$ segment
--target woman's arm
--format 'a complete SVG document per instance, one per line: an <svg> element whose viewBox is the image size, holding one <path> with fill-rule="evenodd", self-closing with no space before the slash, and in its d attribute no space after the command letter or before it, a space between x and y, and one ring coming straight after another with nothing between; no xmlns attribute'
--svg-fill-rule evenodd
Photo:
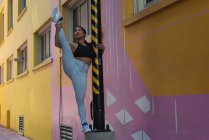
<svg viewBox="0 0 209 140"><path fill-rule="evenodd" d="M56 27L55 38L55 46L59 48L61 48L59 41L58 34L61 27L62 29L62 25L60 24L56 24L55 27Z"/></svg>
<svg viewBox="0 0 209 140"><path fill-rule="evenodd" d="M70 46L72 51L75 52L76 49L78 45L77 43L70 43L69 41L69 46Z"/></svg>
<svg viewBox="0 0 209 140"><path fill-rule="evenodd" d="M102 55L104 53L105 49L104 45L102 44L97 44L98 49L101 49L102 51Z"/></svg>

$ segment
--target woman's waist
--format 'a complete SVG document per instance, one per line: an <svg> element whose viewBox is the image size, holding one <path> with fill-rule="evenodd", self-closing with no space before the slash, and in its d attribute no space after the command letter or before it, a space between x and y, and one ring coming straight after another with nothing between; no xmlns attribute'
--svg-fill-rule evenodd
<svg viewBox="0 0 209 140"><path fill-rule="evenodd" d="M89 66L91 65L92 59L87 57L75 57L75 59L79 60L85 63Z"/></svg>

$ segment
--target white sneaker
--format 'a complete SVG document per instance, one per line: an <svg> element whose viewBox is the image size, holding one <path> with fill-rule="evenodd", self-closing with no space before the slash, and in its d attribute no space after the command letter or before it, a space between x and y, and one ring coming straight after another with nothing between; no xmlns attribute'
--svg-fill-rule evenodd
<svg viewBox="0 0 209 140"><path fill-rule="evenodd" d="M53 10L52 15L51 19L52 17L52 22L57 23L61 23L62 17L60 12L58 8L57 7Z"/></svg>
<svg viewBox="0 0 209 140"><path fill-rule="evenodd" d="M83 127L82 125L82 129L84 133L91 132L91 130L88 125L84 125Z"/></svg>

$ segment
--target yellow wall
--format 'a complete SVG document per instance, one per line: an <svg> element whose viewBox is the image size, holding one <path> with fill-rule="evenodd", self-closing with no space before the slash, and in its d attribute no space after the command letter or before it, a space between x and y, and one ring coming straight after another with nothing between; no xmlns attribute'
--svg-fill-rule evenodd
<svg viewBox="0 0 209 140"><path fill-rule="evenodd" d="M209 80L208 66L209 58L209 42L208 38L209 34L209 27L208 29L209 21L209 14L208 10L209 1L181 0L163 9L136 21L136 22L125 27L126 45L126 50L130 58L144 82L149 91L154 95L168 95L191 94L209 93L209 88L208 84ZM126 21L131 20L126 17ZM151 7L146 11L150 11ZM133 11L125 11L129 13Z"/></svg>
<svg viewBox="0 0 209 140"><path fill-rule="evenodd" d="M25 126L25 136L35 140L50 140L52 135L51 124L51 89L52 74L51 63L35 71L31 70L34 66L34 33L50 18L51 14L51 0L27 0L27 9L21 18L18 21L18 1L16 0L13 1L13 29L9 35L7 33L7 0L3 0L0 10L4 7L5 21L5 39L3 44L0 48L0 64L4 63L4 81L6 81L6 60L12 53L15 58L17 55L17 50L26 40L28 45L28 74L20 78L16 78L17 74L17 63L13 60L13 74L14 80L10 83L6 83L2 86L0 86L0 93L1 115L1 124L6 125L6 110L11 109L11 129L18 131L18 123L19 115L24 115Z"/></svg>

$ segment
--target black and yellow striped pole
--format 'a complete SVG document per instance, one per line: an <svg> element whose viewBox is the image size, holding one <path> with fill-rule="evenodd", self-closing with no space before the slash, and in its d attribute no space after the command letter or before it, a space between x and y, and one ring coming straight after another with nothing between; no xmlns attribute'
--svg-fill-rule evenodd
<svg viewBox="0 0 209 140"><path fill-rule="evenodd" d="M92 43L96 56L92 63L92 71L93 91L93 98L92 111L93 118L92 116L93 122L93 129L97 131L101 131L105 130L105 120L104 101L104 97L103 78L103 71L102 54L102 50L97 48L97 44L102 42L101 19L100 0L91 0L91 19L92 39Z"/></svg>

